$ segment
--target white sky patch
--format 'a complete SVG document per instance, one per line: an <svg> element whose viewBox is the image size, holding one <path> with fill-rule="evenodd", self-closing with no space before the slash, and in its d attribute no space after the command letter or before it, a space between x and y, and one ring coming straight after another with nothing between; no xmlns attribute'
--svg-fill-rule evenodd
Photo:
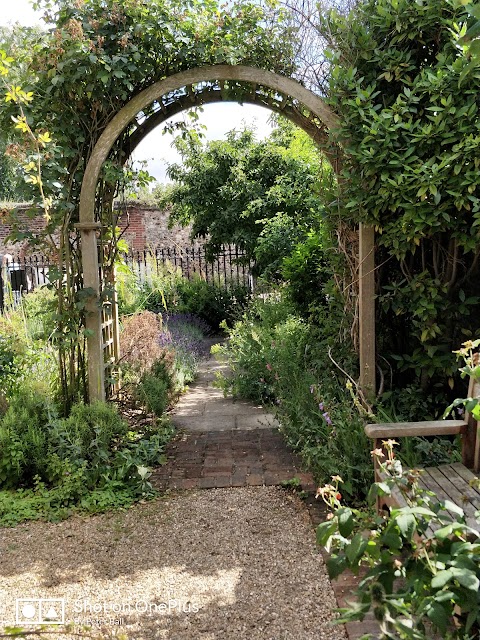
<svg viewBox="0 0 480 640"><path fill-rule="evenodd" d="M268 109L251 105L241 105L237 103L220 103L205 105L198 122L207 127L203 132L206 140L224 139L226 133L234 129L241 130L245 125L255 127L257 140L262 140L272 132L272 125L269 121L271 113ZM172 145L175 135L170 133L162 134L165 122L145 138L135 151L132 157L134 161L147 160L149 172L160 182L167 182L166 172L168 163L181 163L181 158ZM183 120L181 114L167 121L172 122Z"/></svg>
<svg viewBox="0 0 480 640"><path fill-rule="evenodd" d="M32 26L42 24L41 20L42 12L34 11L29 0L0 0L0 25L13 24L17 22L25 26Z"/></svg>
<svg viewBox="0 0 480 640"><path fill-rule="evenodd" d="M205 140L223 139L226 133L234 129L241 129L244 124L248 126L256 126L257 140L262 140L272 132L272 126L268 121L272 113L266 108L250 105L241 105L237 103L218 103L205 105L198 122L206 126L204 132ZM167 164L180 162L180 157L172 147L173 136L169 134L162 135L163 125L160 125L139 145L133 156L134 161L147 161L147 170L160 182L169 181L166 177ZM34 11L29 0L0 0L0 25L19 23L26 26L42 25L41 18L42 12ZM181 114L171 120L184 118Z"/></svg>

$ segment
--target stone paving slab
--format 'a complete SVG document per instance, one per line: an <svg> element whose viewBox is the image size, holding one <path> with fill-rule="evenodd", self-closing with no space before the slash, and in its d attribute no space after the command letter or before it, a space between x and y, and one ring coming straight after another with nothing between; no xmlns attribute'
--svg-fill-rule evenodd
<svg viewBox="0 0 480 640"><path fill-rule="evenodd" d="M266 411L263 406L246 401L224 396L223 391L213 385L218 373L227 374L229 366L212 358L201 364L199 368L199 374L184 396L180 400L171 416L172 422L177 429L189 432L244 430L269 429L279 426L274 416Z"/></svg>

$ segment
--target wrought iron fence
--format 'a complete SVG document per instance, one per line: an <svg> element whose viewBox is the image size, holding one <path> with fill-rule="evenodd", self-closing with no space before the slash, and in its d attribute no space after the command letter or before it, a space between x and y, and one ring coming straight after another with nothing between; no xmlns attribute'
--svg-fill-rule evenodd
<svg viewBox="0 0 480 640"><path fill-rule="evenodd" d="M245 254L235 246L223 246L213 262L207 260L205 248L192 246L186 247L159 248L150 250L137 251L127 254L126 263L132 270L140 281L144 281L155 271L159 272L160 268L165 266L179 270L185 278L191 279L197 276L210 283L227 288L238 285L253 289L253 282L252 273L253 263L247 260Z"/></svg>
<svg viewBox="0 0 480 640"><path fill-rule="evenodd" d="M124 260L139 280L144 281L154 272L159 272L161 268L172 268L181 271L183 276L190 279L197 277L226 288L238 285L253 288L252 268L253 264L246 260L245 254L234 246L224 246L213 262L207 261L205 247L169 247L130 252ZM6 306L16 306L23 295L49 282L48 274L51 267L47 258L38 255L23 257L6 254L1 256L0 283L0 312L4 311Z"/></svg>
<svg viewBox="0 0 480 640"><path fill-rule="evenodd" d="M4 254L0 259L0 311L3 312L6 306L16 306L20 300L21 296L34 290L38 287L48 283L49 281L48 275L50 267L48 260L43 256L36 255L27 257L14 256L10 254Z"/></svg>

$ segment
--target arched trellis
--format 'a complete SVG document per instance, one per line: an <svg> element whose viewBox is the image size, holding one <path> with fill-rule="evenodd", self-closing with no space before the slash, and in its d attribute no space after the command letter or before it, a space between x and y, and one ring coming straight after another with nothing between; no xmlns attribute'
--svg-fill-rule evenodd
<svg viewBox="0 0 480 640"><path fill-rule="evenodd" d="M321 98L292 79L258 68L243 66L218 65L199 67L175 74L148 87L120 109L105 129L95 146L86 168L82 184L80 203L80 220L77 226L81 234L81 241L84 287L92 292L86 308L89 396L91 401L105 399L105 368L97 236L101 224L95 221L95 201L97 184L102 167L116 141L128 126L132 129L126 154L130 154L143 138L164 120L187 108L224 99L226 82L239 83L236 89L243 89L245 83L251 87L250 91L238 90L227 100L260 104L284 115L307 132L325 152L335 166L336 158L332 152L331 135L339 125L338 117ZM375 389L375 313L374 290L374 233L372 228L361 225L359 231L359 306L360 384L367 393Z"/></svg>

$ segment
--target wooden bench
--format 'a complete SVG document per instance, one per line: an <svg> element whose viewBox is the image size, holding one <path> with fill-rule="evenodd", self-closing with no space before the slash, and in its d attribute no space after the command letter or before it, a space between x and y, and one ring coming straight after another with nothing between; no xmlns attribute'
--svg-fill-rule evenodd
<svg viewBox="0 0 480 640"><path fill-rule="evenodd" d="M478 424L472 416L466 414L465 420L450 420L372 424L368 424L365 429L366 434L374 440L374 449L383 449L382 441L404 437L419 436L460 435L462 440L462 463L456 463L424 468L419 480L419 485L435 493L441 501L448 499L464 510L467 524L474 528L478 528L478 524L474 517L475 512L480 509L480 490L469 483L476 477L473 473L478 473L480 465L480 437L477 438ZM406 500L399 490L394 490L387 500L382 498L382 503L379 508L394 506L401 507L406 506ZM475 381L471 378L467 397L480 398L480 381ZM376 458L374 456L375 474L375 481L382 481L381 471Z"/></svg>

